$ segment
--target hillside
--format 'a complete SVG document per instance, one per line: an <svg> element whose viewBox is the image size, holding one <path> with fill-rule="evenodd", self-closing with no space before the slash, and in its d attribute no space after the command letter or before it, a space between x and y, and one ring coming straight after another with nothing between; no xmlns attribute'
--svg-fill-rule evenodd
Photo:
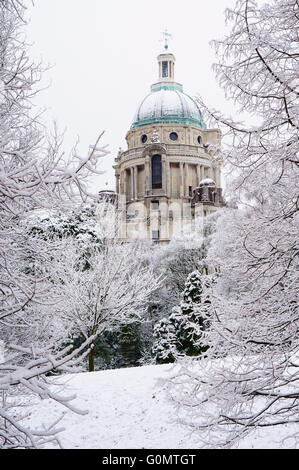
<svg viewBox="0 0 299 470"><path fill-rule="evenodd" d="M60 377L59 382L65 386L64 395L76 394L76 398L73 403L77 408L90 411L86 416L79 415L67 410L63 420L58 424L66 429L60 433L60 439L64 448L97 449L128 449L132 448L161 449L190 449L198 447L195 436L190 436L187 429L181 427L174 422L175 416L171 404L167 402L164 389L158 379L165 378L171 369L171 365L155 365L135 368L118 369L88 373L81 373ZM31 424L35 427L40 427L42 423L49 424L57 419L65 410L60 404L49 400L42 400L38 406L34 408L29 419ZM239 448L276 448L280 446L276 441L275 430L258 431L240 443ZM278 436L281 437L281 429Z"/></svg>

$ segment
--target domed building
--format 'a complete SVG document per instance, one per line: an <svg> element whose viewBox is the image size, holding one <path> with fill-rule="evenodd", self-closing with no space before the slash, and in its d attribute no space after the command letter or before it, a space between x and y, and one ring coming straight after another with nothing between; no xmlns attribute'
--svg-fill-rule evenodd
<svg viewBox="0 0 299 470"><path fill-rule="evenodd" d="M182 228L193 223L197 216L207 215L225 205L222 195L221 184L221 162L217 157L217 150L220 145L220 131L206 128L197 102L184 92L181 84L174 80L175 56L166 49L158 57L159 80L151 86L151 90L138 106L129 131L126 136L127 150L120 150L114 165L119 206L123 211L124 216L120 236L124 239L144 237L161 242L168 242L175 233L181 232Z"/></svg>

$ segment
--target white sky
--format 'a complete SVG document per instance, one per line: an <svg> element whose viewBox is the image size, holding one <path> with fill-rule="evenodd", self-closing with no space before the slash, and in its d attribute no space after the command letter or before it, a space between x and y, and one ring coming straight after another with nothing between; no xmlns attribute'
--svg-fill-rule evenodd
<svg viewBox="0 0 299 470"><path fill-rule="evenodd" d="M93 184L93 189L115 189L114 171L112 166L119 147L126 149L125 136L130 127L136 108L150 90L150 85L158 79L157 55L163 50L162 33L166 27L173 37L168 49L176 55L175 79L182 84L185 92L192 96L199 93L209 105L229 113L232 105L225 101L224 94L216 82L211 66L216 57L208 41L225 36L224 8L235 5L235 0L153 0L149 1L139 0L35 0L34 5L28 7L29 24L27 28L28 41L32 44L31 52L34 58L52 66L44 75L42 85L51 85L40 94L36 102L40 106L48 108L44 117L50 122L56 120L61 130L67 129L65 144L70 151L78 136L80 140L79 149L82 154L86 153L90 144L94 143L100 132L106 130L101 144L109 144L110 155L106 156L101 163L101 168L107 172L97 177Z"/></svg>

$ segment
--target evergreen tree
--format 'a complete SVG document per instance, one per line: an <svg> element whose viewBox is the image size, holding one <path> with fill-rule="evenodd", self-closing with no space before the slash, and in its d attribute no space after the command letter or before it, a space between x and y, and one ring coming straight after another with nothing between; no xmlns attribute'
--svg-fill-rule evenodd
<svg viewBox="0 0 299 470"><path fill-rule="evenodd" d="M154 339L153 354L158 363L163 363L174 362L179 357L183 355L194 356L198 356L207 350L208 346L204 344L202 336L204 331L208 326L209 309L211 305L210 294L211 286L213 281L214 275L203 275L197 269L188 276L182 296L182 300L179 306L174 307L169 318L163 318L155 325L154 332Z"/></svg>
<svg viewBox="0 0 299 470"><path fill-rule="evenodd" d="M159 321L156 324L153 332L154 342L152 350L152 353L155 358L156 362L160 364L167 363L175 362L178 354L179 345L178 340L178 332L180 329L180 325L182 321L181 312L179 307L174 307L171 314L169 318L163 318Z"/></svg>
<svg viewBox="0 0 299 470"><path fill-rule="evenodd" d="M130 323L124 324L121 328L119 336L120 349L122 362L121 367L130 367L138 365L138 361L141 357L141 349L140 326L140 322Z"/></svg>

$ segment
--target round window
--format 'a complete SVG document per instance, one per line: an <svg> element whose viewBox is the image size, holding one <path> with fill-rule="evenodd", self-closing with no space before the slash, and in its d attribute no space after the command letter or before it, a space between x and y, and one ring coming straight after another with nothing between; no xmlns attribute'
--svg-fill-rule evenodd
<svg viewBox="0 0 299 470"><path fill-rule="evenodd" d="M198 136L197 140L200 145L201 143L201 136Z"/></svg>
<svg viewBox="0 0 299 470"><path fill-rule="evenodd" d="M178 136L176 132L171 132L169 136L172 141L176 141L178 138Z"/></svg>
<svg viewBox="0 0 299 470"><path fill-rule="evenodd" d="M147 135L143 134L145 135L142 135L141 140L142 143L145 143L147 140Z"/></svg>

